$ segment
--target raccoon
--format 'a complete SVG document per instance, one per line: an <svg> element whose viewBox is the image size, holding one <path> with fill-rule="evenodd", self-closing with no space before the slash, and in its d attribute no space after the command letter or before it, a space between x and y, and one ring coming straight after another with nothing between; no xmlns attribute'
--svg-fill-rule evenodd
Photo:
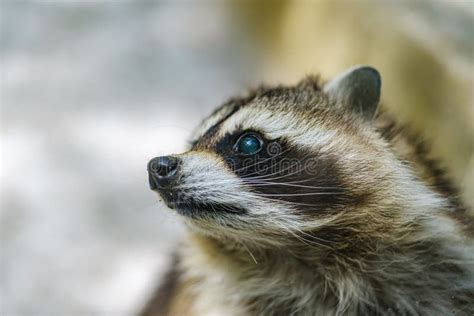
<svg viewBox="0 0 474 316"><path fill-rule="evenodd" d="M460 200L456 191L415 134L397 125L390 115L378 109L381 90L381 79L378 70L368 66L359 66L348 70L325 84L310 76L294 86L261 87L245 97L232 99L213 112L198 128L187 152L153 159L148 163L149 183L152 190L158 192L167 206L179 214L188 227L188 234L176 253L174 264L162 285L140 315L223 315L474 315L474 221Z"/></svg>

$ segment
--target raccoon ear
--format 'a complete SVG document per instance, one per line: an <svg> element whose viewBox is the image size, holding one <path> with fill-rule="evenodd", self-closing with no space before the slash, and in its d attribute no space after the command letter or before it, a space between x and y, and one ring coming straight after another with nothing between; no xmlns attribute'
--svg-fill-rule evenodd
<svg viewBox="0 0 474 316"><path fill-rule="evenodd" d="M376 114L379 103L381 91L381 78L379 72L374 68L367 66L356 66L339 75L325 85L323 90L329 95L329 97L336 101L337 106L349 108L353 111L367 120L372 120Z"/></svg>

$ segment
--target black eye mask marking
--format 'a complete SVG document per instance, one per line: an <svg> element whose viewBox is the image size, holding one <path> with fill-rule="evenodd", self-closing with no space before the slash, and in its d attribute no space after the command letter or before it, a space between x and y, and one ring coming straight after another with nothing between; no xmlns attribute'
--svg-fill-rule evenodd
<svg viewBox="0 0 474 316"><path fill-rule="evenodd" d="M316 152L298 149L290 145L286 140L282 139L272 141L263 139L263 149L256 154L251 156L239 155L233 148L242 133L226 134L213 149L223 157L227 165L249 188L262 197L271 200L283 202L306 214L321 214L331 212L344 206L350 205L358 202L361 198L352 194L341 176L336 158L326 155L321 155Z"/></svg>

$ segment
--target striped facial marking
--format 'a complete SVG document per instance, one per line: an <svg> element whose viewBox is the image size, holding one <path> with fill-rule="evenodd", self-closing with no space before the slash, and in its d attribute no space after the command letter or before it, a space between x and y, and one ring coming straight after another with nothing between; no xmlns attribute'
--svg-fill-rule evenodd
<svg viewBox="0 0 474 316"><path fill-rule="evenodd" d="M301 214L326 214L338 209L343 205L358 203L359 198L351 193L344 181L339 170L338 159L326 151L336 133L326 128L315 127L314 120L308 121L301 112L284 109L250 105L223 111L209 122L216 122L194 143L193 150L212 152L222 158L228 171L238 177L243 187L268 204L278 203ZM257 139L261 147L254 155L240 152L240 142L248 135ZM221 187L225 189L225 182Z"/></svg>

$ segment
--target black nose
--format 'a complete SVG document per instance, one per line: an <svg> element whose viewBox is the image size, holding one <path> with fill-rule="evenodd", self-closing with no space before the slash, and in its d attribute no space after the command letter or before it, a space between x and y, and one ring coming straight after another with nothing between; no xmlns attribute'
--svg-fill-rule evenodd
<svg viewBox="0 0 474 316"><path fill-rule="evenodd" d="M149 180L150 188L153 190L160 188L164 188L168 187L173 184L177 177L177 172L179 164L178 158L171 156L155 157L149 162L147 167L149 176Z"/></svg>

